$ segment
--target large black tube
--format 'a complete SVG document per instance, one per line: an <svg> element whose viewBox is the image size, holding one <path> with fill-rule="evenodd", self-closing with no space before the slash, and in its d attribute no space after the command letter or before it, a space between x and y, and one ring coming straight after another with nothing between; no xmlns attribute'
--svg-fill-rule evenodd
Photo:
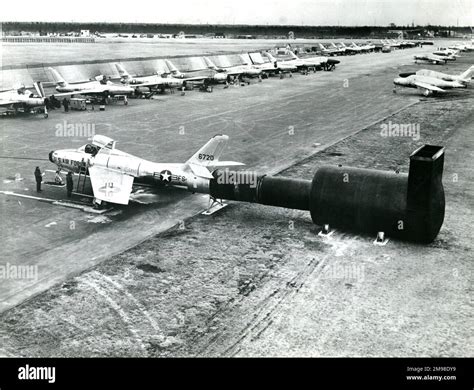
<svg viewBox="0 0 474 390"><path fill-rule="evenodd" d="M209 194L216 198L257 203L274 206L310 211L313 222L319 225L329 224L330 226L354 231L361 231L374 233L382 231L390 236L418 242L431 242L437 236L444 219L445 203L442 179L444 160L444 147L425 145L411 154L409 173L403 173L344 167L323 167L317 170L312 181L281 177L274 177L245 172L227 171L215 171L209 185Z"/></svg>
<svg viewBox="0 0 474 390"><path fill-rule="evenodd" d="M311 189L311 183L309 180L305 180L282 177L263 176L259 183L258 192L258 203L274 206L283 207L294 209L307 210L309 209L309 197Z"/></svg>
<svg viewBox="0 0 474 390"><path fill-rule="evenodd" d="M329 224L331 226L347 230L373 232L383 231L390 235L397 231L397 224L405 219L407 179L409 175L382 171L343 167L323 167L318 169L313 179L310 198L310 211L313 222L319 225Z"/></svg>
<svg viewBox="0 0 474 390"><path fill-rule="evenodd" d="M413 152L410 158L409 174L343 167L324 167L319 169L314 176L310 196L310 210L313 221L319 225L328 224L332 226L354 231L377 232L382 231L390 236L412 241L431 242L438 234L444 219L445 202L442 181L444 158L444 148L436 146L426 145Z"/></svg>

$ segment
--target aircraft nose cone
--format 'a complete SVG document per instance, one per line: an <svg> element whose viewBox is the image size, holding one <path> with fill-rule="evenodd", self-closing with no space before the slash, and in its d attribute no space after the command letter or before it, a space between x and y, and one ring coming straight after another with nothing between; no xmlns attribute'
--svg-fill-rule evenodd
<svg viewBox="0 0 474 390"><path fill-rule="evenodd" d="M54 151L51 151L49 154L49 158L50 162L54 163L53 156Z"/></svg>
<svg viewBox="0 0 474 390"><path fill-rule="evenodd" d="M408 77L412 75L414 75L417 73L415 72L404 72L406 73L401 73L400 72L399 77L404 78Z"/></svg>

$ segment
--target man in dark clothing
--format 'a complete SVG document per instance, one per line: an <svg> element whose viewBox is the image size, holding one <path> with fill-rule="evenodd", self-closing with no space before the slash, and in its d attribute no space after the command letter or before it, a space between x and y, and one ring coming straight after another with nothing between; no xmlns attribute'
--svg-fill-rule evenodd
<svg viewBox="0 0 474 390"><path fill-rule="evenodd" d="M50 98L49 103L50 101L50 107L53 109L60 108L60 102L53 94Z"/></svg>
<svg viewBox="0 0 474 390"><path fill-rule="evenodd" d="M34 172L36 182L37 190L38 193L42 192L41 188L42 178L43 174L41 172L39 167L37 166Z"/></svg>
<svg viewBox="0 0 474 390"><path fill-rule="evenodd" d="M68 112L69 110L69 100L66 98L63 99L63 104L65 112Z"/></svg>
<svg viewBox="0 0 474 390"><path fill-rule="evenodd" d="M73 184L73 177L71 172L68 172L67 176L66 177L67 196L69 198L73 197L72 196Z"/></svg>

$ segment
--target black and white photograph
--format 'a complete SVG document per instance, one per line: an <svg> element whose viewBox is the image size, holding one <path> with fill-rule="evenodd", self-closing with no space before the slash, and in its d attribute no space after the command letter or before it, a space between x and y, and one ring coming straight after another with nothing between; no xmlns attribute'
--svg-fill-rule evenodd
<svg viewBox="0 0 474 390"><path fill-rule="evenodd" d="M24 384L69 387L71 357L96 367L107 364L117 372L127 364L157 369L178 357L177 366L214 358L303 358L308 366L340 364L339 372L369 361L398 366L385 380L403 386L474 386L473 376L465 369L474 355L473 255L474 251L474 0L219 0L166 2L91 0L73 2L4 1L0 15L0 363L0 390ZM243 362L249 359L211 359Z"/></svg>

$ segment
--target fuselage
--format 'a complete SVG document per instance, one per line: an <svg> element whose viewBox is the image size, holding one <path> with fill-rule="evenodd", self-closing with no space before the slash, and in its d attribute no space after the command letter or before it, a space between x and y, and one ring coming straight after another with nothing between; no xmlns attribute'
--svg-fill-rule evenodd
<svg viewBox="0 0 474 390"><path fill-rule="evenodd" d="M122 83L129 85L135 86L139 86L142 84L148 84L147 87L154 88L152 87L161 88L180 88L183 84L183 80L175 77L164 77L157 75L150 75L152 76L131 77L122 79Z"/></svg>
<svg viewBox="0 0 474 390"><path fill-rule="evenodd" d="M419 84L418 86L417 83L421 83L431 85L443 89L460 88L464 88L466 86L456 81L448 81L432 77L420 75L412 75L407 77L401 77L394 79L394 84L397 85L412 88L419 88Z"/></svg>
<svg viewBox="0 0 474 390"><path fill-rule="evenodd" d="M445 57L438 56L434 55L424 55L420 56L414 56L415 63L417 61L423 61L430 62L436 64L443 64L447 62L447 58Z"/></svg>
<svg viewBox="0 0 474 390"><path fill-rule="evenodd" d="M134 92L133 88L126 86L115 84L108 82L104 83L97 81L89 81L89 82L69 84L70 83L61 83L57 85L56 90L61 93L77 92L79 93L82 91L94 91L94 93L106 93L112 95L117 94L130 94Z"/></svg>
<svg viewBox="0 0 474 390"><path fill-rule="evenodd" d="M451 75L444 73L426 69L421 69L416 72L416 75L430 77L440 79L446 81L454 81L458 82L462 84L467 84L471 81L469 79L465 79L463 78L459 75Z"/></svg>
<svg viewBox="0 0 474 390"><path fill-rule="evenodd" d="M31 91L25 90L21 93L16 90L11 90L9 91L5 91L0 93L0 104L3 105L16 104L20 104L29 107L35 107L44 105L44 98L40 97L34 96Z"/></svg>
<svg viewBox="0 0 474 390"><path fill-rule="evenodd" d="M157 163L146 160L121 151L116 149L106 152L102 152L98 153L98 147L94 145L88 144L78 149L65 149L50 152L49 157L50 161L58 166L61 170L74 173L84 172L84 169L95 166L109 169L136 178L152 178L156 181L175 186L181 186L186 187L192 179L192 174L186 170L184 164L165 163Z"/></svg>

